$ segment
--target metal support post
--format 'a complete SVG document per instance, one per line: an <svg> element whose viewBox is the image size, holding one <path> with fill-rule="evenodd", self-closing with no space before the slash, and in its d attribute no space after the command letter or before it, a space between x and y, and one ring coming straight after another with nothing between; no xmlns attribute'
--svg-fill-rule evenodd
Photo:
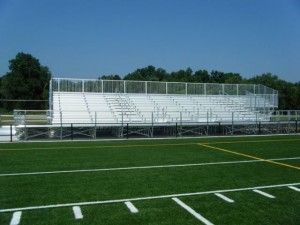
<svg viewBox="0 0 300 225"><path fill-rule="evenodd" d="M153 115L153 111L152 113L152 118L151 123L152 125L151 130L152 128L151 137L153 137L154 126Z"/></svg>
<svg viewBox="0 0 300 225"><path fill-rule="evenodd" d="M62 135L63 131L62 124L62 112L60 112L60 126L61 124L60 129L60 140L62 140Z"/></svg>
<svg viewBox="0 0 300 225"><path fill-rule="evenodd" d="M232 136L234 133L234 112L232 112Z"/></svg>
<svg viewBox="0 0 300 225"><path fill-rule="evenodd" d="M10 124L10 142L12 142L12 135L13 137L12 132L12 124Z"/></svg>
<svg viewBox="0 0 300 225"><path fill-rule="evenodd" d="M95 121L94 128L94 139L98 138L97 137L97 112L95 112L95 116L94 123Z"/></svg>
<svg viewBox="0 0 300 225"><path fill-rule="evenodd" d="M24 132L25 136L25 141L27 141L27 133L26 120L26 112L25 110L24 120L25 134Z"/></svg>
<svg viewBox="0 0 300 225"><path fill-rule="evenodd" d="M73 123L71 123L71 140L73 140Z"/></svg>

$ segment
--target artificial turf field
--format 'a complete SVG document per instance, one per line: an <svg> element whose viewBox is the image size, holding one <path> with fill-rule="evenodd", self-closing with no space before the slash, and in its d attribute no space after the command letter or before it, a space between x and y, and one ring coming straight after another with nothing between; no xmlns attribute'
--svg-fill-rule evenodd
<svg viewBox="0 0 300 225"><path fill-rule="evenodd" d="M123 224L183 224L248 225L257 224L300 225L300 135L285 135L283 136L265 136L181 139L131 140L76 142L0 143L0 225L29 224L64 224L114 225Z"/></svg>

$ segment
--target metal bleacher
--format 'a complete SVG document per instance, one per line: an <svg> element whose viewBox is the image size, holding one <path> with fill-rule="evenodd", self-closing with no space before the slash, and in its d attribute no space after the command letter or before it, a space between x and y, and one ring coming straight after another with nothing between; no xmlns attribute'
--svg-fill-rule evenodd
<svg viewBox="0 0 300 225"><path fill-rule="evenodd" d="M278 122L271 119L278 105L278 92L263 85L245 84L221 84L164 82L144 81L110 80L95 80L54 78L49 83L49 110L14 110L14 129L15 136L18 140L41 139L57 139L61 140L68 139L86 138L137 137L171 136L200 135L220 135L272 133L297 132L297 120L295 126L291 126L290 121L279 126ZM276 119L281 116L276 114Z"/></svg>
<svg viewBox="0 0 300 225"><path fill-rule="evenodd" d="M229 121L242 122L262 120L267 120L278 104L278 92L262 85L195 84L181 83L122 81L88 80L60 79L53 79L51 82L51 91L50 102L52 113L52 124L72 123L76 124L89 124L94 123L99 124L128 123L158 123L181 122L224 122Z"/></svg>

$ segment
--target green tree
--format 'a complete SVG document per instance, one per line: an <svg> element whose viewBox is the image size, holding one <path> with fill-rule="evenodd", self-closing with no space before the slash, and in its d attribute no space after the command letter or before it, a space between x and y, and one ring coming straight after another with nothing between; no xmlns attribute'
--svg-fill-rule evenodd
<svg viewBox="0 0 300 225"><path fill-rule="evenodd" d="M214 69L211 73L211 82L214 83L225 83L225 75L224 73L219 71L214 71Z"/></svg>
<svg viewBox="0 0 300 225"><path fill-rule="evenodd" d="M121 77L120 76L116 74L117 75L111 75L113 74L109 75L103 75L100 77L99 78L99 79L106 80L121 80Z"/></svg>
<svg viewBox="0 0 300 225"><path fill-rule="evenodd" d="M1 93L2 87L2 77L0 77L0 100L1 98L0 103L0 109L3 109L3 99L2 101L3 97L2 92Z"/></svg>
<svg viewBox="0 0 300 225"><path fill-rule="evenodd" d="M231 84L239 84L243 83L243 79L240 74L236 73L227 73L225 74L224 75L224 83Z"/></svg>
<svg viewBox="0 0 300 225"><path fill-rule="evenodd" d="M145 77L143 77L143 76L139 70L139 69L135 71L126 75L124 78L124 80L129 80L142 81L146 81Z"/></svg>
<svg viewBox="0 0 300 225"><path fill-rule="evenodd" d="M155 78L151 80L162 81L168 81L169 77L169 74L166 72L167 71L161 68L157 68L155 72Z"/></svg>
<svg viewBox="0 0 300 225"><path fill-rule="evenodd" d="M295 98L296 105L294 109L296 109L300 110L300 82L296 82L298 83L295 83L296 93L296 100Z"/></svg>
<svg viewBox="0 0 300 225"><path fill-rule="evenodd" d="M264 73L264 74L252 77L253 78L248 79L248 83L260 84L265 85L267 86L275 89L278 88L279 80L278 76L270 73Z"/></svg>
<svg viewBox="0 0 300 225"><path fill-rule="evenodd" d="M295 102L297 98L297 89L295 86L295 84L279 79L277 75L274 75L270 73L266 73L268 74L263 74L259 76L256 76L247 80L249 81L247 82L257 84L262 84L266 86L274 89L278 91L279 95L279 104L278 108L284 110L295 109L296 106L297 108L297 103L295 103Z"/></svg>
<svg viewBox="0 0 300 225"><path fill-rule="evenodd" d="M9 68L10 72L6 73L2 78L2 82L1 93L4 99L10 100L14 100L14 102L7 101L3 103L4 108L8 110L19 109L45 109L47 105L44 100L48 100L48 95L49 81L51 78L51 74L48 68L40 64L38 59L34 58L32 55L21 52L17 54L15 58L9 61ZM16 100L29 100L27 101L15 101Z"/></svg>
<svg viewBox="0 0 300 225"><path fill-rule="evenodd" d="M191 68L187 68L186 70L181 70L174 72L173 71L170 75L171 81L176 82L191 82L193 79L193 72Z"/></svg>
<svg viewBox="0 0 300 225"><path fill-rule="evenodd" d="M168 79L168 75L166 71L164 69L160 68L156 69L154 66L150 65L149 66L135 70L134 72L127 74L124 78L124 80L130 80L149 81L165 81Z"/></svg>
<svg viewBox="0 0 300 225"><path fill-rule="evenodd" d="M200 83L209 83L211 82L210 75L207 70L199 70L195 72L193 76L193 82Z"/></svg>

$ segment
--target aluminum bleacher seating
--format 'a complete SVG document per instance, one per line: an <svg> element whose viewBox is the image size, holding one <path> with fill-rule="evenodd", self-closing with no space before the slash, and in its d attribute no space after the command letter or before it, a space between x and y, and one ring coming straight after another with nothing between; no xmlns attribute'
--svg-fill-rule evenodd
<svg viewBox="0 0 300 225"><path fill-rule="evenodd" d="M259 114L255 111L253 111L247 102L247 96L211 95L201 95L141 94L102 93L88 92L53 92L53 108L52 123L79 123L83 124L96 123L125 123L178 122L205 122L244 121L255 121Z"/></svg>

